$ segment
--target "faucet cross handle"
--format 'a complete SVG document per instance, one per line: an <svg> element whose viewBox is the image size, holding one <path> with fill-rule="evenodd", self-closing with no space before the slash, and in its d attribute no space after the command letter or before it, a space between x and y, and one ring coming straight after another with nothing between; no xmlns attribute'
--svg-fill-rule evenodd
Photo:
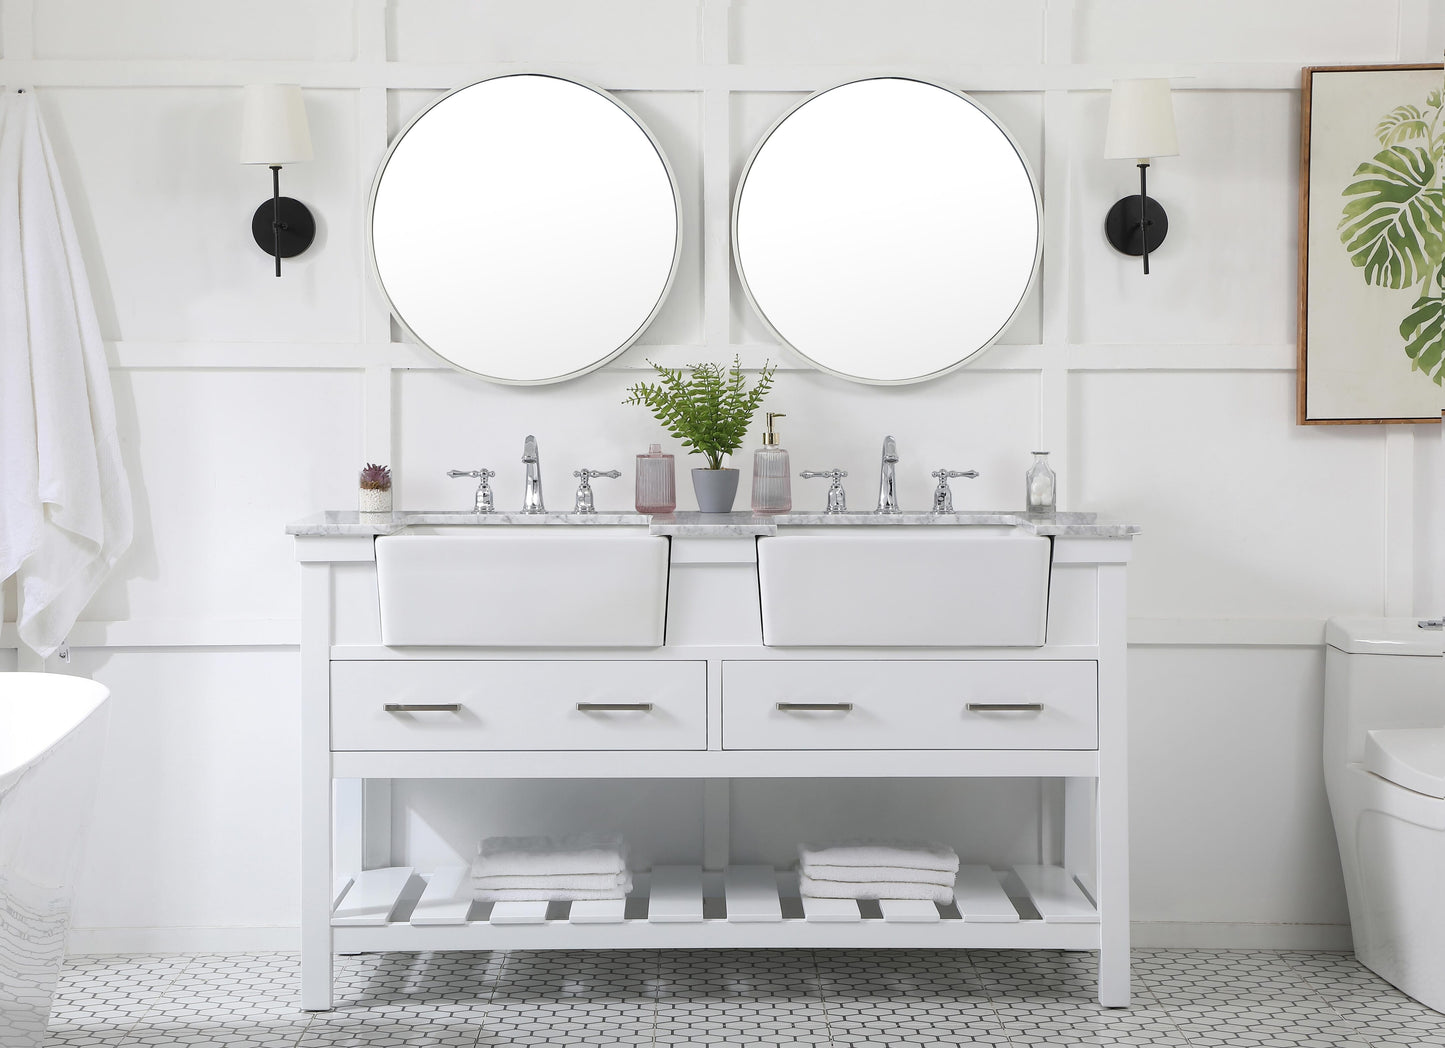
<svg viewBox="0 0 1445 1048"><path fill-rule="evenodd" d="M572 475L580 479L574 502L574 512L581 514L591 514L596 513L590 479L604 477L614 479L620 478L621 474L619 470L601 471L584 468L573 471Z"/></svg>
<svg viewBox="0 0 1445 1048"><path fill-rule="evenodd" d="M488 480L496 475L495 471L483 468L476 470L465 471L455 470L448 470L447 475L452 478L466 477L479 478L479 485L475 495L474 506L474 512L480 514L494 512L493 493Z"/></svg>
<svg viewBox="0 0 1445 1048"><path fill-rule="evenodd" d="M931 510L934 513L950 513L954 510L952 493L949 484L949 478L962 478L973 479L979 476L978 471L974 470L960 471L945 469L934 470L930 475L938 479L938 484L934 491Z"/></svg>
<svg viewBox="0 0 1445 1048"><path fill-rule="evenodd" d="M841 482L843 478L848 476L848 471L841 469L835 468L830 470L818 471L806 470L799 473L803 479L828 478L832 481L827 493L825 513L832 514L846 512L846 494Z"/></svg>

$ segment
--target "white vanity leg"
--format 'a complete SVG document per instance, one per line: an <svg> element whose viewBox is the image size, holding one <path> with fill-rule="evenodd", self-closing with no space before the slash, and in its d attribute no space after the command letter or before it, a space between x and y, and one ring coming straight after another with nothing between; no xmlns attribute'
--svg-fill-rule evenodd
<svg viewBox="0 0 1445 1048"><path fill-rule="evenodd" d="M1100 640L1098 672L1100 772L1097 799L1097 850L1095 898L1100 920L1099 1002L1106 1007L1126 1007L1130 998L1130 929L1128 822L1128 772L1125 610L1125 565L1101 563L1098 575Z"/></svg>
<svg viewBox="0 0 1445 1048"><path fill-rule="evenodd" d="M326 563L302 563L302 647L301 890L302 1008L306 1010L329 1010L332 1006L333 952L331 918L333 880L332 859L332 787L329 733L329 698L331 605L329 567Z"/></svg>
<svg viewBox="0 0 1445 1048"><path fill-rule="evenodd" d="M1128 852L1120 839L1127 834L1127 796L1121 785L1110 777L1100 782L1098 802L1099 856L1096 901L1100 917L1099 1002L1106 1007L1127 1007L1130 1000L1130 931L1128 909Z"/></svg>

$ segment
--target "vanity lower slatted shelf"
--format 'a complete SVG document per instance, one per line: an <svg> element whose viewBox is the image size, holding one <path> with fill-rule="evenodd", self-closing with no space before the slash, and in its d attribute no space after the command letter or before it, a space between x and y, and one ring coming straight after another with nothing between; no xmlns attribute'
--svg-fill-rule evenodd
<svg viewBox="0 0 1445 1048"><path fill-rule="evenodd" d="M796 874L763 866L730 866L724 871L706 871L694 866L660 866L637 876L634 891L625 901L479 903L471 900L466 866L446 867L424 876L408 866L366 870L337 884L331 923L338 951L683 947L902 947L1091 949L1099 947L1099 917L1091 901L1061 866L1020 865L1001 875L986 866L964 866L955 881L956 903L944 907L928 901L803 900L797 895Z"/></svg>

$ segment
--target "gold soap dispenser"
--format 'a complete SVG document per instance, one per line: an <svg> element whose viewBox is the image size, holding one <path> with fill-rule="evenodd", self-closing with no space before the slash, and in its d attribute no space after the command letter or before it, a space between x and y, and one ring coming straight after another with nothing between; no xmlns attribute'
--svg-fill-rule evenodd
<svg viewBox="0 0 1445 1048"><path fill-rule="evenodd" d="M763 438L763 446L755 451L752 490L752 509L754 514L765 515L785 513L791 511L790 464L789 453L778 444L778 436L774 427L774 418L786 417L784 413L768 413L766 415L766 428Z"/></svg>

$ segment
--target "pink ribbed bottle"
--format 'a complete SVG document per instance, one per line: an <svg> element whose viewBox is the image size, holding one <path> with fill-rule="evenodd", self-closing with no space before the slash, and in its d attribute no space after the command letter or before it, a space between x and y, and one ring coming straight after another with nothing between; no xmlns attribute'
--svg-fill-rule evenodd
<svg viewBox="0 0 1445 1048"><path fill-rule="evenodd" d="M653 443L647 454L636 455L636 489L635 506L638 513L659 514L674 513L676 505L674 455L663 452L660 444Z"/></svg>

